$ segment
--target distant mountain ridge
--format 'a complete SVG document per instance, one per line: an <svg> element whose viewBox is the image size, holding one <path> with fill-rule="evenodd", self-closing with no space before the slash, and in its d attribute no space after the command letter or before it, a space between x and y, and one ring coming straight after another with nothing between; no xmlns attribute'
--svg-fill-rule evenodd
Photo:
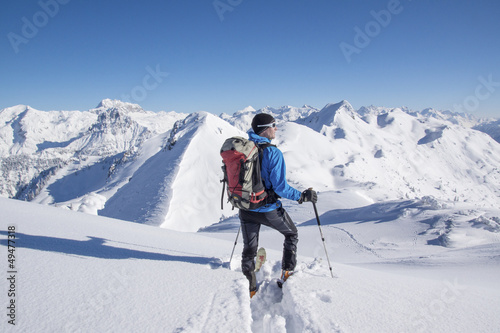
<svg viewBox="0 0 500 333"><path fill-rule="evenodd" d="M299 189L311 186L323 191L354 191L375 201L419 197L431 195L441 200L467 201L489 206L500 205L500 175L497 167L500 163L500 120L486 120L447 111L428 109L418 112L403 108L363 107L356 111L347 101L328 104L320 110L310 106L255 109L248 107L231 115L223 114L219 116L204 112L190 114L145 111L139 105L106 98L89 111L38 111L24 104L0 110L0 195L143 223L184 231L195 231L234 214L227 203L224 210L220 210L221 175L219 149L224 139L234 135L245 136L254 115L260 112L271 113L278 121L278 137L276 142L284 152L290 183Z"/></svg>

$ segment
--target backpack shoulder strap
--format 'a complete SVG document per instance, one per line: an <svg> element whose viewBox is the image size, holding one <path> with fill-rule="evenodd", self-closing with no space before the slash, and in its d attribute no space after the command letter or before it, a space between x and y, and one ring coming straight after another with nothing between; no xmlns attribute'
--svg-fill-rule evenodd
<svg viewBox="0 0 500 333"><path fill-rule="evenodd" d="M266 142L267 143L260 144L256 144L257 148L258 147L260 163L262 166L262 159L264 150L269 147L277 147L276 145Z"/></svg>
<svg viewBox="0 0 500 333"><path fill-rule="evenodd" d="M259 150L263 151L265 148L273 146L271 147L278 147L275 145L267 142L262 144L257 144L257 145L259 148Z"/></svg>
<svg viewBox="0 0 500 333"><path fill-rule="evenodd" d="M260 169L262 169L262 158L264 150L269 147L278 147L275 145L267 142L262 144L257 144L257 146L259 150L259 157ZM266 199L268 204L269 203L273 203L277 201L280 197L274 190L271 185L271 188L266 188L266 192L268 193L268 197Z"/></svg>

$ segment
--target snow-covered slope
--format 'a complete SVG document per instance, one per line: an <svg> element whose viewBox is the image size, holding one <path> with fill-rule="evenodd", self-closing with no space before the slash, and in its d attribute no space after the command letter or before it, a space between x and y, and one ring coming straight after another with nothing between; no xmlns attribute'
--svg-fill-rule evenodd
<svg viewBox="0 0 500 333"><path fill-rule="evenodd" d="M241 237L231 264L229 260L236 233L185 233L9 199L0 198L0 248L7 268L8 230L15 243L15 258L8 285L3 283L5 307L13 301L16 307L0 323L0 331L46 332L374 332L496 332L500 324L500 286L497 278L500 273L500 243L498 236L498 210L492 211L482 217L462 204L446 209L431 201L395 202L359 209L349 207L365 203L361 198L333 192L322 192L319 197L318 208L335 278L331 278L311 205L287 205L292 218L299 224L298 269L280 291L275 282L279 274L282 244L275 231L263 227L259 244L267 248L268 261L257 275L260 285L259 293L251 300L248 294L248 283L240 271ZM455 246L447 248L433 243L443 222ZM328 203L333 201L339 209L332 210ZM6 287L16 291L9 297ZM346 198L351 198L351 205L344 204Z"/></svg>
<svg viewBox="0 0 500 333"><path fill-rule="evenodd" d="M488 134L489 135L495 140L500 143L500 120L492 120L490 121L486 121L482 123L475 126L474 129L476 129L483 132Z"/></svg>
<svg viewBox="0 0 500 333"><path fill-rule="evenodd" d="M320 161L332 174L325 183L337 188L357 186L370 193L370 197L376 200L411 198L431 195L444 200L472 201L482 206L495 207L500 206L500 145L489 136L475 130L431 117L421 115L415 117L400 109L385 111L365 109L362 115L355 112L348 102L344 101L338 104L332 104L298 122L311 128L330 139L332 143L327 150L329 154L323 158L312 157L303 161L307 164L316 164ZM280 144L299 160L301 152L292 147L308 140L309 144L303 146L306 151L322 151L327 144L314 144L314 140L310 140L312 133L306 132L296 126L292 128L287 123L280 138ZM300 166L304 170L311 170L310 166Z"/></svg>
<svg viewBox="0 0 500 333"><path fill-rule="evenodd" d="M143 164L126 185L121 188L107 201L104 209L98 213L102 215L160 226L171 229L185 231L196 231L201 227L217 222L221 217L220 202L221 189L220 180L222 176L219 149L226 138L237 135L246 135L224 121L211 114L204 112L192 114L182 121L178 121L163 144L163 148ZM231 214L230 208L227 204L224 213Z"/></svg>

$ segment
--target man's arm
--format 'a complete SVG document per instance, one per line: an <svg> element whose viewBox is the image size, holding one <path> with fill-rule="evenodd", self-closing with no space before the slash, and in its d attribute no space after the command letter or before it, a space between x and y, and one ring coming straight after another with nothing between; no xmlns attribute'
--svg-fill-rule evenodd
<svg viewBox="0 0 500 333"><path fill-rule="evenodd" d="M265 173L264 179L268 188L270 187L280 196L292 200L298 201L301 197L301 192L292 187L287 183L286 176L286 166L282 152L277 147L267 147L263 155L262 168Z"/></svg>

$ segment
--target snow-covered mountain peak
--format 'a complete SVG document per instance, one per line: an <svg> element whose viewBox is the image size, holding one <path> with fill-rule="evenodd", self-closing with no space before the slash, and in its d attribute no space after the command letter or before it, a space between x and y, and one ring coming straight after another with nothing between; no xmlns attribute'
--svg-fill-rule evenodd
<svg viewBox="0 0 500 333"><path fill-rule="evenodd" d="M380 114L389 112L391 109L381 107L373 106L375 105L371 105L369 106L362 106L357 112L359 116L363 117L369 115L378 115Z"/></svg>
<svg viewBox="0 0 500 333"><path fill-rule="evenodd" d="M225 210L221 211L220 206L221 180L222 175L219 151L225 139L234 135L245 136L244 132L239 131L225 121L208 112L196 112L175 123L170 131L159 136L151 141L155 146L148 147L149 157L134 174L125 185L118 190L107 202L103 210L98 214L112 217L149 224L182 231L195 231L200 228L216 222L220 219L221 213L231 214L230 206L226 205Z"/></svg>
<svg viewBox="0 0 500 333"><path fill-rule="evenodd" d="M385 114L395 113L393 114L404 113L411 116L421 122L430 124L428 126L434 126L431 124L439 124L456 125L468 128L471 128L487 121L487 120L478 118L473 115L466 113L460 113L448 110L440 110L432 108L428 108L421 110L414 110L407 107L390 108L386 107L379 107L371 105L372 106L363 106L356 112L365 122L369 123L373 121L373 119L382 119L379 117L390 117Z"/></svg>
<svg viewBox="0 0 500 333"><path fill-rule="evenodd" d="M433 119L442 120L450 122L454 124L458 124L462 121L471 118L470 116L464 113L458 113L447 110L441 111L443 110L439 110L432 108L427 108L420 111L407 111L407 113L415 117L420 118Z"/></svg>
<svg viewBox="0 0 500 333"><path fill-rule="evenodd" d="M355 110L350 103L345 100L341 101L341 102L333 104L328 104L319 112L323 114L324 115L330 115L333 117L338 114L342 113L346 114L351 117L353 117L356 112Z"/></svg>
<svg viewBox="0 0 500 333"><path fill-rule="evenodd" d="M357 114L351 104L345 100L338 103L330 103L326 105L319 111L313 112L308 116L304 118L296 120L298 124L299 123L308 126L314 130L319 132L323 131L324 127L329 127L334 126L337 119L340 114L344 115L340 117L346 116L350 118L355 118Z"/></svg>
<svg viewBox="0 0 500 333"><path fill-rule="evenodd" d="M144 112L143 108L140 105L132 103L126 102L120 101L122 100L103 99L97 106L94 110L105 110L118 109L122 111L129 112Z"/></svg>
<svg viewBox="0 0 500 333"><path fill-rule="evenodd" d="M299 108L291 106L284 106L277 108L275 108L268 106L258 110L253 109L241 110L236 112L231 116L223 113L220 117L228 122L235 127L246 132L251 128L251 122L254 116L259 113L266 113L272 115L278 123L293 121L309 116L310 114L319 111L316 108L305 105L303 107Z"/></svg>
<svg viewBox="0 0 500 333"><path fill-rule="evenodd" d="M354 111L354 109L350 103L347 100L343 100L337 103L329 103L321 110L319 111L322 112L328 110L331 112L334 111L339 110L343 108L349 111Z"/></svg>
<svg viewBox="0 0 500 333"><path fill-rule="evenodd" d="M14 106L8 107L0 110L0 120L8 121L9 117L20 114L21 113L27 111L31 108L30 106L26 105L19 104Z"/></svg>
<svg viewBox="0 0 500 333"><path fill-rule="evenodd" d="M238 111L239 112L245 113L248 112L254 112L257 110L251 106L248 106L244 108L243 109Z"/></svg>

